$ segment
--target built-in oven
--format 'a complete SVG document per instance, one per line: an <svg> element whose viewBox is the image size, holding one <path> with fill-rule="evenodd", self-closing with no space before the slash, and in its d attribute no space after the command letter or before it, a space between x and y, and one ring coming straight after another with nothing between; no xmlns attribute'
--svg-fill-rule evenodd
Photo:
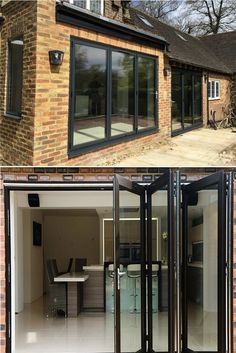
<svg viewBox="0 0 236 353"><path fill-rule="evenodd" d="M130 262L130 244L128 243L121 243L120 246L120 262L124 264L126 264Z"/></svg>
<svg viewBox="0 0 236 353"><path fill-rule="evenodd" d="M134 263L141 263L141 248L140 244L136 243L138 244L131 244L130 251L131 258L130 259L131 261L129 262Z"/></svg>
<svg viewBox="0 0 236 353"><path fill-rule="evenodd" d="M141 261L141 248L140 243L121 243L120 246L120 259L121 263L125 264L134 263L140 263Z"/></svg>

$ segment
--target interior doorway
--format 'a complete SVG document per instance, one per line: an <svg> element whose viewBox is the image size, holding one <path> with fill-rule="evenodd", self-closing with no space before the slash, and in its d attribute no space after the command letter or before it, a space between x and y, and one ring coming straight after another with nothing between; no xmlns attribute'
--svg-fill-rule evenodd
<svg viewBox="0 0 236 353"><path fill-rule="evenodd" d="M229 271L225 275L225 263L230 270L230 254L228 247L230 232L229 222L232 187L227 174L220 172L194 183L182 183L180 173L171 170L151 184L138 184L120 176L115 176L114 183L76 185L7 185L10 221L8 250L8 259L10 272L8 293L11 299L8 304L10 314L8 323L10 336L8 352L36 352L43 347L49 352L86 352L90 353L115 352L207 352L225 352L228 344L227 318L229 314ZM46 264L49 259L56 259L59 272L76 272L75 259L86 259L79 272L87 280L76 286L78 301L75 316L68 315L68 282L66 286L65 306L51 313L49 309L51 303L47 281ZM28 201L29 194L38 194L41 206L31 209ZM35 223L41 226L41 241L34 228ZM40 272L36 271L35 259L40 259ZM67 270L72 257L73 267ZM191 282L197 287L194 291Z"/></svg>

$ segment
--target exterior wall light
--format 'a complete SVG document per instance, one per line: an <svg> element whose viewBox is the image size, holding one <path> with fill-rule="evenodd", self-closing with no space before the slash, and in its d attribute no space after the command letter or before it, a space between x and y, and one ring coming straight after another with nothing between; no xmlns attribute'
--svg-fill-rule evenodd
<svg viewBox="0 0 236 353"><path fill-rule="evenodd" d="M131 0L121 0L121 3L124 10L126 10L130 8L130 6Z"/></svg>
<svg viewBox="0 0 236 353"><path fill-rule="evenodd" d="M54 51L49 51L49 57L50 63L51 65L55 65L57 66L62 65L64 56L64 52L57 50L52 50Z"/></svg>
<svg viewBox="0 0 236 353"><path fill-rule="evenodd" d="M170 76L171 70L170 68L164 68L163 73L165 77L166 77Z"/></svg>

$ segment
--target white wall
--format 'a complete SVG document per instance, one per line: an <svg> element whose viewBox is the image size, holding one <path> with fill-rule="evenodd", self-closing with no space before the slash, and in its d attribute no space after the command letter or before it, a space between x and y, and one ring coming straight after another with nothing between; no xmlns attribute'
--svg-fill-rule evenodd
<svg viewBox="0 0 236 353"><path fill-rule="evenodd" d="M24 306L24 288L23 283L24 279L23 266L24 268L23 260L24 256L23 251L23 221L22 217L23 217L22 209L15 207L14 208L14 220L13 227L14 235L15 254L14 258L15 262L15 307L14 311L16 312L20 312L23 310Z"/></svg>
<svg viewBox="0 0 236 353"><path fill-rule="evenodd" d="M99 254L100 256L100 228L98 215L71 215L67 212L60 211L60 213L56 214L56 210L53 214L47 213L45 210L44 217L44 233L45 245L44 252L45 261L50 258L56 258L59 271L64 271L68 268L69 258L87 258L88 264L100 264Z"/></svg>

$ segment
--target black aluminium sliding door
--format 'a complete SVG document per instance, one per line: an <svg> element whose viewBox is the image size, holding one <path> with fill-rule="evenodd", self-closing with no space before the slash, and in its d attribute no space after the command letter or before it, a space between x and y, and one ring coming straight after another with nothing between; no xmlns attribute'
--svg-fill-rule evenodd
<svg viewBox="0 0 236 353"><path fill-rule="evenodd" d="M119 176L115 176L114 183L114 233L115 271L116 275L115 288L115 353L126 352L200 352L226 352L226 348L230 346L231 339L229 329L231 322L230 304L232 299L231 284L232 266L231 262L232 252L229 247L232 235L232 181L229 183L230 175L222 171L194 182L180 184L180 171L174 172L170 170L165 174L161 176L152 184L143 186ZM122 285L122 277L126 272L120 259L120 242L122 242L122 230L119 226L120 221L127 211L128 206L137 207L139 216L139 236L141 247L140 270L140 290L137 294L139 311L135 312L137 328L136 332L132 331L136 338L136 346L131 349L125 342L125 336L122 322L127 319L121 309ZM125 192L132 194L133 200L130 205L122 201Z"/></svg>
<svg viewBox="0 0 236 353"><path fill-rule="evenodd" d="M148 186L142 186L118 175L114 176L114 236L113 240L114 244L114 270L115 296L114 300L115 304L115 333L115 353L126 352L146 351L167 352L174 353L175 349L175 306L174 302L175 298L174 279L175 274L174 263L174 253L175 249L174 242L174 190L173 173L170 171ZM136 331L132 330L135 335L135 339L136 345L131 346L127 344L127 340L125 336L124 327L127 316L122 308L122 296L124 296L124 289L122 289L122 282L125 274L129 275L129 265L134 266L140 266L140 292L136 293L138 300L137 306L141 309L135 313L136 317L135 321ZM122 225L121 221L127 216L128 208L135 206L138 210L139 227L137 240L139 239L141 247L141 255L139 264L127 264L126 272L124 268L125 266L121 259L121 245L124 241ZM161 331L157 328L161 322L164 323L165 337L161 339ZM161 244L162 240L161 233L168 234L167 249L165 242ZM128 192L132 196L128 204L125 196ZM163 228L163 232L159 233L160 224L158 222L159 217ZM161 257L166 255L166 263L162 264ZM167 286L162 286L162 282L167 281ZM158 342L162 339L162 343Z"/></svg>

